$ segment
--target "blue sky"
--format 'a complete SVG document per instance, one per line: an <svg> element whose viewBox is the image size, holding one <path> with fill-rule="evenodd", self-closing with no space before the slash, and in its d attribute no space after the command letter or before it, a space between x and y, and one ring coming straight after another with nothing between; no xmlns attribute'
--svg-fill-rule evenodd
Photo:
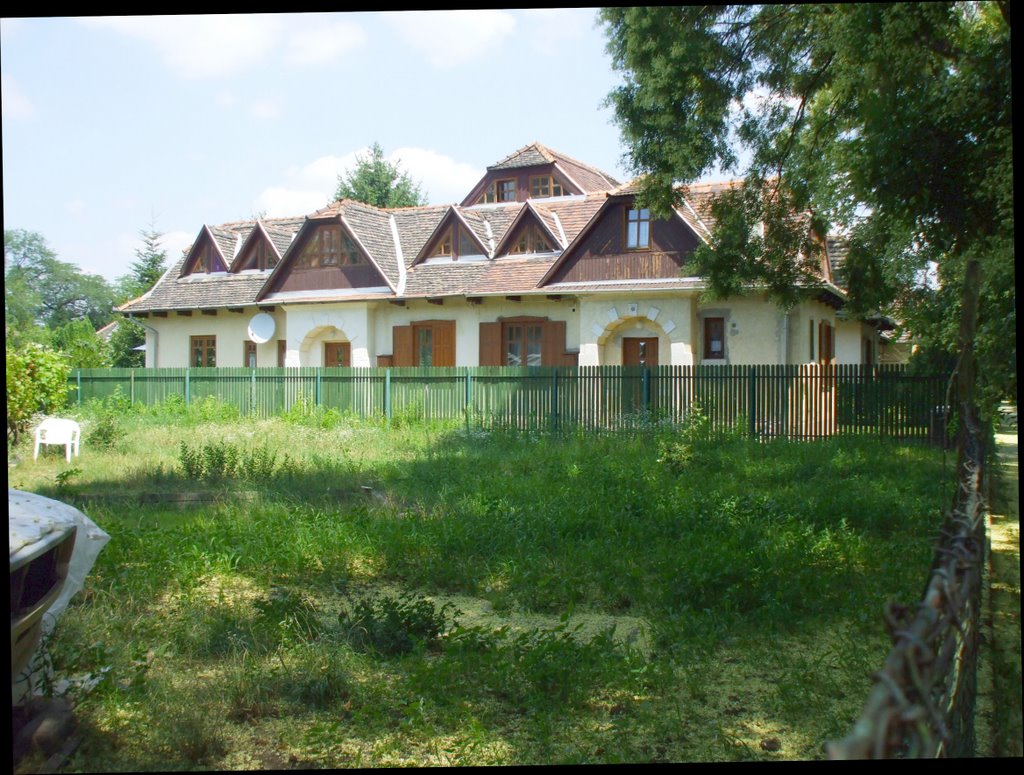
<svg viewBox="0 0 1024 775"><path fill-rule="evenodd" d="M595 9L570 9L204 16L4 18L0 23L4 228L40 232L59 258L111 279L126 273L140 242L139 232L154 223L172 261L203 226L256 216L302 216L328 203L341 175L373 141L423 186L432 204L459 200L491 164L534 140L626 180L619 132L602 100L617 84Z"/></svg>

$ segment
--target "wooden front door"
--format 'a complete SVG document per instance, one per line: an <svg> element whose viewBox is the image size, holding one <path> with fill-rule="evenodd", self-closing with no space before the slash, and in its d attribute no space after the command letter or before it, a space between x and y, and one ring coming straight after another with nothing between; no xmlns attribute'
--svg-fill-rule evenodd
<svg viewBox="0 0 1024 775"><path fill-rule="evenodd" d="M645 366L654 367L658 366L658 337L623 337L622 362L624 366Z"/></svg>
<svg viewBox="0 0 1024 775"><path fill-rule="evenodd" d="M348 367L351 365L350 352L350 342L327 342L324 346L324 366L329 367Z"/></svg>

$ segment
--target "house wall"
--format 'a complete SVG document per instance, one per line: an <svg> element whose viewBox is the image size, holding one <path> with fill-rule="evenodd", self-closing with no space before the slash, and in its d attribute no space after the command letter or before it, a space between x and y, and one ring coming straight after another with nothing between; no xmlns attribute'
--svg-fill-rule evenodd
<svg viewBox="0 0 1024 775"><path fill-rule="evenodd" d="M691 299L687 297L642 297L625 296L597 296L581 297L579 307L579 365L604 365L621 364L621 341L623 336L659 336L659 365L691 365L693 361L691 337Z"/></svg>
<svg viewBox="0 0 1024 775"><path fill-rule="evenodd" d="M863 340L866 336L875 342L875 350L877 354L877 338L874 331L860 321L856 321L837 319L836 324L836 364L858 364L862 362L863 356Z"/></svg>
<svg viewBox="0 0 1024 775"><path fill-rule="evenodd" d="M503 298L486 298L479 304L470 304L462 300L446 300L443 305L430 304L425 301L409 301L406 306L381 305L374 321L376 351L373 361L376 366L376 356L393 354L392 327L430 320L451 320L455 322L456 339L455 358L456 366L472 367L479 365L480 323L495 321L502 317L532 316L543 317L566 322L566 350L574 350L579 348L579 327L575 304L571 301L530 300L527 296L522 302L509 301Z"/></svg>
<svg viewBox="0 0 1024 775"><path fill-rule="evenodd" d="M191 316L182 316L170 311L166 318L151 316L144 319L145 325L156 331L156 337L148 328L146 340L147 347L146 362L147 367L183 367L189 365L190 336L215 336L217 341L217 366L236 367L244 366L244 342L249 339L248 330L249 321L259 311L254 307L245 309L240 313L218 310L217 315L205 315L195 310ZM274 338L265 344L257 345L257 365L262 366L277 366L277 350L276 339L283 337L284 315L279 311L272 314L276 322Z"/></svg>
<svg viewBox="0 0 1024 775"><path fill-rule="evenodd" d="M817 362L818 354L818 325L823 320L834 326L836 325L836 314L834 309L817 300L807 300L796 305L790 313L790 326L789 333L790 341L789 352L786 363L801 364ZM814 343L814 351L812 359L810 342L812 335ZM837 331L837 362L839 362L838 329ZM813 335L810 331L813 322Z"/></svg>
<svg viewBox="0 0 1024 775"><path fill-rule="evenodd" d="M286 366L323 366L324 343L338 341L349 342L351 347L351 366L356 367L376 366L375 345L374 311L368 303L327 303L311 305L281 305L287 319L287 341Z"/></svg>
<svg viewBox="0 0 1024 775"><path fill-rule="evenodd" d="M501 297L485 297L480 305L450 298L441 305L415 300L403 306L377 302L276 305L271 314L276 323L272 340L257 346L257 366L277 366L277 340L287 340L286 366L322 366L325 342L349 341L353 367L377 366L379 356L393 355L392 327L430 320L455 321L455 365L470 368L479 364L481 323L496 321L503 317L533 316L566 322L565 350L579 352L578 365L621 365L623 337L658 337L658 362L663 365L692 365L702 363L704 316L726 317L726 364L777 364L810 362L809 328L813 322L816 360L817 356L817 326L823 319L836 327L836 363L861 363L863 335L877 336L873 329L857 321L836 320L835 310L817 301L803 301L787 313L761 296L700 303L695 294L642 295L633 294L584 296L557 300L524 298L520 303ZM173 312L165 318L150 316L143 322L157 333L147 330L147 367L181 367L189 364L189 337L209 334L217 337L217 365L243 366L248 323L259 310L253 306L237 313L220 310L214 315L181 316Z"/></svg>

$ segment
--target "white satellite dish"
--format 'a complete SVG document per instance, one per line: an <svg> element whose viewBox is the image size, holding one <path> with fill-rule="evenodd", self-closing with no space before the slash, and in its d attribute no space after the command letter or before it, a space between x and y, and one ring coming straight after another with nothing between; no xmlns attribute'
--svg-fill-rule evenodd
<svg viewBox="0 0 1024 775"><path fill-rule="evenodd" d="M275 323L274 319L270 314L261 312L253 316L249 323L248 330L248 335L251 341L260 344L268 342L274 335L275 327Z"/></svg>

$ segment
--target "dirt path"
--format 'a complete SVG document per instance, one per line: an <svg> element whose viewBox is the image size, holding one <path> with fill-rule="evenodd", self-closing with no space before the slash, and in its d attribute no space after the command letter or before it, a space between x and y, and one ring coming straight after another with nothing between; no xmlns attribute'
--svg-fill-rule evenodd
<svg viewBox="0 0 1024 775"><path fill-rule="evenodd" d="M978 719L978 752L979 756L1022 757L1021 611L1018 453L1016 432L996 434L999 470L993 478L989 524L990 547L985 619L985 646L983 650Z"/></svg>

